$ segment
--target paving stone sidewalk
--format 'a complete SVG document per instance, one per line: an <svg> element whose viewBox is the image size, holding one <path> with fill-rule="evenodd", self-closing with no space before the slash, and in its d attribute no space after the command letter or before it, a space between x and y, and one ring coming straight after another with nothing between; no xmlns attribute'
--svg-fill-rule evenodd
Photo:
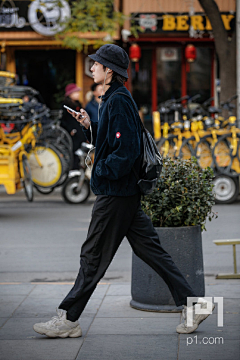
<svg viewBox="0 0 240 360"><path fill-rule="evenodd" d="M224 322L223 327L217 327L217 307L209 318L203 322L195 333L187 335L178 335L175 331L176 326L180 323L180 313L160 313L139 311L131 308L129 304L131 297L130 283L100 283L94 293L79 321L83 331L83 337L75 339L50 339L35 333L32 327L35 322L48 321L54 314L55 309L72 285L64 283L38 283L0 284L0 360L161 360L236 360L240 359L240 280L217 280L213 277L206 277L206 296L224 297Z"/></svg>

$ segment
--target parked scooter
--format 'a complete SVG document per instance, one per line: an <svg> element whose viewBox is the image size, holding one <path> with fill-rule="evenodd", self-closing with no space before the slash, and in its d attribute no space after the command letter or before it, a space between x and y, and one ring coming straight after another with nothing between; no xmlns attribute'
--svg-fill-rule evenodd
<svg viewBox="0 0 240 360"><path fill-rule="evenodd" d="M90 185L91 171L89 168L93 159L93 154L89 155L89 159L87 158L88 152L94 147L91 145L83 142L80 149L78 149L75 153L79 158L80 166L80 170L71 170L68 175L68 178L64 184L62 188L62 195L64 199L67 203L74 204L79 204L85 202L88 198L90 194Z"/></svg>

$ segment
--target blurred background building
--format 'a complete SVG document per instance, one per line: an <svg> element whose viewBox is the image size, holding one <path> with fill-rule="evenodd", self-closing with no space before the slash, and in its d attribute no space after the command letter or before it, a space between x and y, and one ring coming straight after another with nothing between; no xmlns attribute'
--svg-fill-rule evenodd
<svg viewBox="0 0 240 360"><path fill-rule="evenodd" d="M181 97L187 94L191 96L200 93L202 102L213 95L217 104L220 89L218 61L215 51L211 25L204 13L197 0L147 0L116 0L116 6L129 17L116 34L115 42L124 47L132 59L127 86L132 93L146 121L151 119L152 111L156 110L159 103L168 99ZM27 85L39 90L46 103L52 109L60 108L65 85L74 82L83 89L80 100L85 105L85 95L88 91L93 81L90 72L91 62L86 53L68 49L61 47L61 41L56 39L54 35L59 29L59 24L66 16L71 16L71 2L61 1L62 6L52 5L53 1L26 1L8 0L1 3L0 8L0 26L1 66L2 70L8 70L18 75L17 84ZM230 34L235 25L236 0L215 0L218 5L225 28ZM142 29L137 40L130 33L130 20ZM101 35L97 33L86 36L96 38ZM95 51L89 46L88 53ZM45 6L40 5L45 2Z"/></svg>

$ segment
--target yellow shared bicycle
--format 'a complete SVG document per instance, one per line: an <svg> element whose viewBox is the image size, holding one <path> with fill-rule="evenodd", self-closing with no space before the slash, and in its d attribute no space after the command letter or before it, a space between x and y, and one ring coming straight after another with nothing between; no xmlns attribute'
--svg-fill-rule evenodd
<svg viewBox="0 0 240 360"><path fill-rule="evenodd" d="M27 153L25 150L24 145L28 139L29 135L28 131L23 138L15 143L14 145L0 144L0 184L4 186L8 194L14 194L20 189L24 188L26 196L28 201L33 201L33 185L31 175L31 169L27 157ZM30 129L28 130L34 131L34 129Z"/></svg>

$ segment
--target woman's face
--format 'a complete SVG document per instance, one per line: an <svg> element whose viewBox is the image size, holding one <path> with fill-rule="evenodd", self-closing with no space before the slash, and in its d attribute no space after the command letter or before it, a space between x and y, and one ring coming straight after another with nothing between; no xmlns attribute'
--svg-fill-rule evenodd
<svg viewBox="0 0 240 360"><path fill-rule="evenodd" d="M104 72L103 65L97 62L94 62L94 63L90 70L92 72L93 78L95 83L98 83L103 84L104 80L105 80L107 84L107 81L106 80L111 78L111 72L106 75L107 69ZM105 78L106 76L106 79Z"/></svg>
<svg viewBox="0 0 240 360"><path fill-rule="evenodd" d="M75 101L79 100L80 91L75 91L73 92L69 95L70 98Z"/></svg>

